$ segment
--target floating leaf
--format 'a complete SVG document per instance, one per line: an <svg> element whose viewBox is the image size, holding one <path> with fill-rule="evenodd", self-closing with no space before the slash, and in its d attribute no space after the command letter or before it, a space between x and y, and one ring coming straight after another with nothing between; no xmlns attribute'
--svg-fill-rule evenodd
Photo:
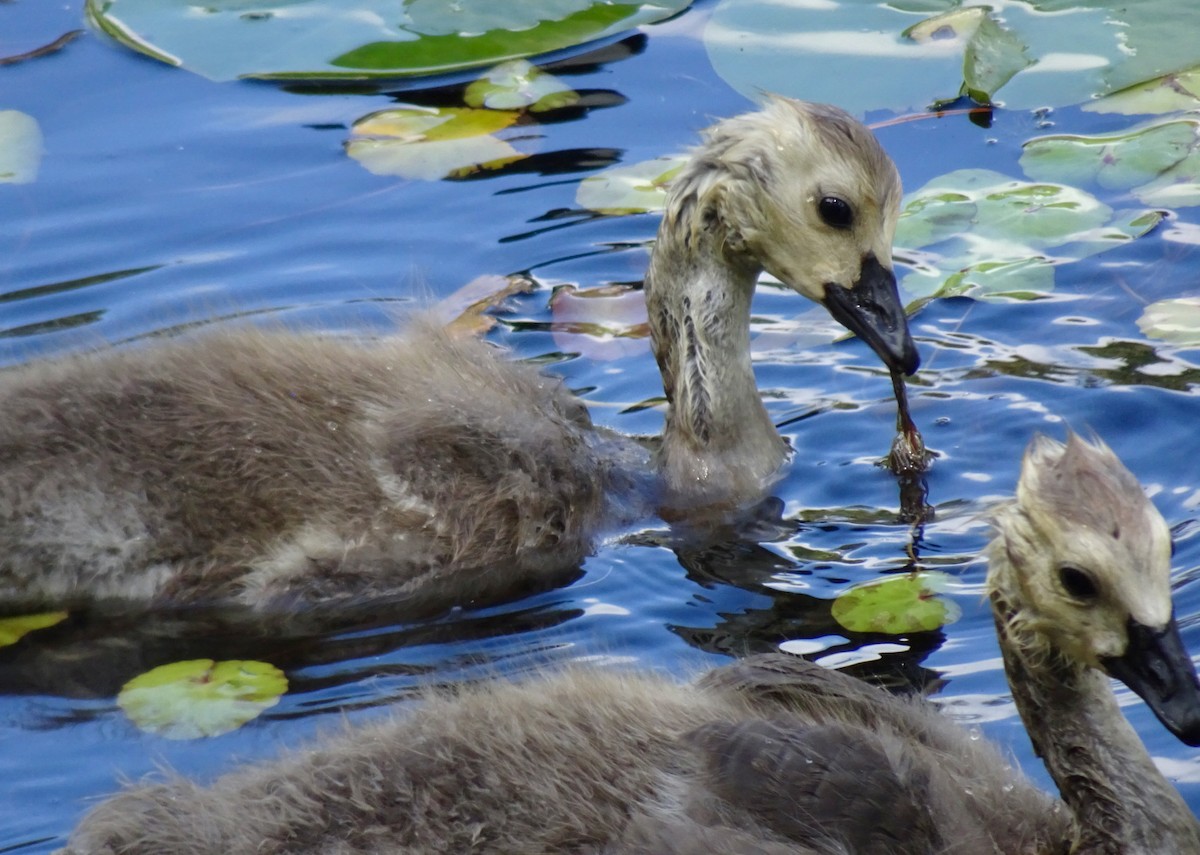
<svg viewBox="0 0 1200 855"><path fill-rule="evenodd" d="M0 619L0 647L11 645L15 643L30 632L55 625L66 619L68 613L64 611L56 611L4 618Z"/></svg>
<svg viewBox="0 0 1200 855"><path fill-rule="evenodd" d="M858 115L882 109L898 112L926 108L935 96L955 96L965 82L978 93L1001 98L1011 110L1073 104L1111 90L1104 73L1128 60L1123 41L1128 32L1119 22L1140 17L1127 2L1114 9L1073 6L1042 15L1036 3L1004 3L1002 24L984 6L926 0L880 3L875 0L841 0L825 3L783 3L776 0L720 0L705 31L705 44L713 67L722 78L750 98L763 90L837 104ZM829 68L854 68L855 74L829 74ZM922 22L921 17L941 11L948 13ZM1200 46L1188 47L1200 59Z"/></svg>
<svg viewBox="0 0 1200 855"><path fill-rule="evenodd" d="M173 65L180 65L216 81L248 77L275 79L371 78L439 74L565 49L674 15L688 6L688 0L654 0L622 3L599 0L523 0L519 3L499 3L494 0L405 0L357 0L353 3L329 0L212 0L199 4L186 0L87 0L86 13L97 27L126 46Z"/></svg>
<svg viewBox="0 0 1200 855"><path fill-rule="evenodd" d="M833 618L843 627L852 632L869 632L901 635L914 632L932 631L959 620L962 611L956 603L939 595L951 578L946 574L931 571L894 576L858 585L843 593L834 600L831 610Z"/></svg>
<svg viewBox="0 0 1200 855"><path fill-rule="evenodd" d="M1033 178L1048 178L1079 183L1094 182L1107 189L1132 191L1143 203L1171 207L1200 204L1200 119L1182 118L1149 123L1120 134L1082 135L1051 135L1030 140L1024 144L1020 165Z"/></svg>
<svg viewBox="0 0 1200 855"><path fill-rule="evenodd" d="M1110 114L1163 114L1200 108L1200 65L1182 72L1168 74L1124 89L1082 106L1083 111Z"/></svg>
<svg viewBox="0 0 1200 855"><path fill-rule="evenodd" d="M276 704L287 688L287 680L283 672L268 663L238 660L215 662L209 658L162 665L136 677L125 684L118 695L117 703L140 729L171 739L189 739L222 734L236 729Z"/></svg>
<svg viewBox="0 0 1200 855"><path fill-rule="evenodd" d="M498 65L470 84L465 90L464 99L468 106L493 110L515 110L528 109L532 112L541 112L573 105L579 101L579 95L558 78L544 72L525 60L515 60Z"/></svg>
<svg viewBox="0 0 1200 855"><path fill-rule="evenodd" d="M661 158L606 170L581 181L576 191L576 201L581 207L604 214L619 215L662 211L665 206L668 185L688 160L683 156Z"/></svg>
<svg viewBox="0 0 1200 855"><path fill-rule="evenodd" d="M527 156L492 134L514 124L521 114L511 111L459 108L403 108L372 113L356 122L351 131L357 136L346 143L346 153L374 174L393 175L416 180L436 180L449 177L459 177L482 170L494 169Z"/></svg>
<svg viewBox="0 0 1200 855"><path fill-rule="evenodd" d="M0 110L0 183L12 183L19 184L30 183L36 179L43 151L43 138L37 121L27 114L14 110Z"/></svg>
<svg viewBox="0 0 1200 855"><path fill-rule="evenodd" d="M1011 80L1013 76L1036 62L1029 55L1027 46L1010 30L1002 26L992 16L985 16L969 39L964 53L963 88L966 94L978 103L989 104L998 90Z"/></svg>
<svg viewBox="0 0 1200 855"><path fill-rule="evenodd" d="M1115 212L1084 190L1056 183L1023 181L989 170L965 169L939 176L907 198L897 227L898 256L911 258L913 270L902 282L906 290L920 297L958 296L1030 298L1053 290L1053 266L1120 246L1154 228L1162 218L1158 212L1139 210ZM937 248L913 253L924 246Z"/></svg>
<svg viewBox="0 0 1200 855"><path fill-rule="evenodd" d="M1155 302L1146 307L1138 321L1138 326L1146 336L1174 344L1186 346L1200 346L1200 297L1184 297Z"/></svg>

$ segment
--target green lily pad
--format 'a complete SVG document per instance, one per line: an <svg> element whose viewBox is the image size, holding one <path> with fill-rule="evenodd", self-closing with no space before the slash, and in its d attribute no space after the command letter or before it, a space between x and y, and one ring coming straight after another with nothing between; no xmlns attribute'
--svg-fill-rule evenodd
<svg viewBox="0 0 1200 855"><path fill-rule="evenodd" d="M902 280L905 290L921 298L963 295L1028 299L1053 290L1054 266L1121 246L1153 229L1161 219L1159 212L1140 210L1115 212L1086 191L1059 183L1021 181L991 170L965 169L941 175L907 197L896 232L897 256L913 259L913 271Z"/></svg>
<svg viewBox="0 0 1200 855"><path fill-rule="evenodd" d="M668 185L687 162L687 156L660 157L660 158L606 170L584 179L577 188L576 201L581 207L604 214L621 215L662 211L665 206Z"/></svg>
<svg viewBox="0 0 1200 855"><path fill-rule="evenodd" d="M30 632L55 625L66 619L68 613L64 611L56 611L11 617L0 619L0 647L11 645L19 641L22 637Z"/></svg>
<svg viewBox="0 0 1200 855"><path fill-rule="evenodd" d="M117 703L141 730L171 739L191 739L222 734L236 729L276 704L287 689L288 683L284 673L269 663L236 660L216 662L209 658L172 663L155 668L128 681L118 694Z"/></svg>
<svg viewBox="0 0 1200 855"><path fill-rule="evenodd" d="M346 152L373 174L393 175L416 180L437 180L450 177L460 177L480 171L497 168L527 157L509 143L492 135L515 124L521 116L518 112L464 108L420 108L414 107L382 111L363 117L352 128L353 138L346 143Z"/></svg>
<svg viewBox="0 0 1200 855"><path fill-rule="evenodd" d="M1200 65L1189 70L1169 74L1120 90L1082 107L1083 111L1110 114L1163 114L1200 108Z"/></svg>
<svg viewBox="0 0 1200 855"><path fill-rule="evenodd" d="M1200 204L1200 120L1192 118L1153 121L1120 134L1086 135L1051 135L1030 140L1024 144L1020 165L1033 178L1048 178L1079 183L1094 182L1107 189L1130 190L1145 204L1176 207Z"/></svg>
<svg viewBox="0 0 1200 855"><path fill-rule="evenodd" d="M1146 307L1138 321L1138 326L1146 336L1174 344L1186 346L1200 346L1200 297L1184 297L1155 302Z"/></svg>
<svg viewBox="0 0 1200 855"><path fill-rule="evenodd" d="M43 138L37 121L27 114L14 110L0 110L0 183L12 183L19 184L30 183L36 179L43 151Z"/></svg>
<svg viewBox="0 0 1200 855"><path fill-rule="evenodd" d="M919 44L928 46L936 42L944 45L951 40L962 45L963 57L962 84L958 94L965 94L981 104L990 103L993 95L1018 72L1034 63L1025 44L1009 30L998 23L987 6L971 6L951 10L924 20L906 29L901 35ZM940 100L953 101L957 96Z"/></svg>
<svg viewBox="0 0 1200 855"><path fill-rule="evenodd" d="M1076 104L1200 62L1200 4L1190 0L1024 0L998 3L990 17L960 3L937 0L823 0L819 2L783 3L776 0L720 0L703 37L714 69L728 83L750 98L762 90L838 104L858 115L881 108L898 112L926 108L934 99L954 96L964 82L1015 109ZM949 28L931 23L922 31L923 18L943 12L957 17ZM974 38L971 60L965 55ZM985 34L982 20L991 21ZM831 68L848 72L830 74Z"/></svg>
<svg viewBox="0 0 1200 855"><path fill-rule="evenodd" d="M526 60L514 60L500 64L472 83L465 89L464 100L468 106L493 110L516 110L527 109L534 113L575 105L579 100L579 95L558 78L542 71Z"/></svg>
<svg viewBox="0 0 1200 855"><path fill-rule="evenodd" d="M201 5L187 0L86 0L87 15L97 27L127 47L218 81L240 78L293 79L367 79L436 74L482 66L576 46L674 15L688 5L688 0L654 0L623 3L600 0L523 0L519 3L500 3L493 0L353 0L208 0Z"/></svg>
<svg viewBox="0 0 1200 855"><path fill-rule="evenodd" d="M832 616L844 628L852 632L869 632L901 635L914 632L933 631L956 621L961 617L961 609L955 602L939 595L951 578L948 574L933 572L922 572L891 577L858 585L844 592L834 600L831 609Z"/></svg>

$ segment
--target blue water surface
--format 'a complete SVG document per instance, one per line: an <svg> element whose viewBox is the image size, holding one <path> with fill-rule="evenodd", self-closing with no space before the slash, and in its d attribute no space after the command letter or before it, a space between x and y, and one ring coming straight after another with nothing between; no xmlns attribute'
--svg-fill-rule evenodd
<svg viewBox="0 0 1200 855"><path fill-rule="evenodd" d="M927 480L937 518L917 531L897 518L897 482L876 463L892 442L895 412L888 375L860 341L810 343L809 328L829 321L795 296L766 286L756 299L756 366L769 408L797 453L777 493L792 528L766 543L675 554L648 530L634 542L601 544L573 583L507 605L451 614L423 624L397 624L382 616L350 631L262 634L222 624L220 615L129 619L78 615L0 651L0 852L47 852L60 845L87 805L163 765L199 780L279 752L343 722L388 714L430 683L524 673L554 662L634 663L679 678L748 651L797 650L887 682L931 686L954 714L1006 746L1029 775L1050 787L1008 697L983 588L986 510L1013 490L1021 452L1036 430L1063 437L1067 425L1099 432L1143 481L1177 535L1177 608L1188 648L1200 652L1199 456L1194 450L1200 356L1147 339L1135 323L1148 302L1197 292L1196 211L1185 208L1149 235L1117 250L1058 268L1054 296L1033 302L933 301L912 322L925 362L911 389L914 417L939 458ZM0 187L0 367L189 325L259 321L361 336L393 330L406 310L445 298L478 275L529 272L540 287L512 300L492 338L524 357L544 359L590 402L596 421L632 433L653 433L661 423L661 409L634 406L662 392L643 338L615 354L555 329L549 299L554 286L639 282L657 216L599 217L577 209L577 182L604 167L681 151L712 121L753 106L712 72L699 37L713 3L701 1L680 17L605 46L600 60L570 64L561 72L572 87L605 93L595 107L538 127L538 166L468 180L421 182L371 175L342 150L353 120L421 93L313 91L252 82L218 84L128 52L90 31L56 54L0 68L0 107L33 115L46 139L37 181ZM142 733L115 704L122 683L160 663L203 657L266 659L286 671L291 688L278 705L233 734L181 743ZM988 129L959 116L890 125L877 132L911 188L955 167L984 167L1016 175L1020 143L1043 130L1044 116L999 110ZM830 617L830 600L849 585L910 568L912 559L951 574L963 618L940 631L901 637L846 632ZM0 3L0 57L26 51L82 25L81 1ZM1193 806L1200 809L1200 761L1167 733L1137 699L1124 690L1129 718ZM1053 115L1057 130L1089 133L1112 121L1067 108Z"/></svg>

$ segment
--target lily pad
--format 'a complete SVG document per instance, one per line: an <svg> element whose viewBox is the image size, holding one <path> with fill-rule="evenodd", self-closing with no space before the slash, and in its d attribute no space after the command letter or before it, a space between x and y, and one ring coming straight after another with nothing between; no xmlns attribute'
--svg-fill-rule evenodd
<svg viewBox="0 0 1200 855"><path fill-rule="evenodd" d="M679 155L651 160L606 170L581 181L576 191L576 201L581 207L604 214L621 215L662 211L665 207L668 185L688 161L685 156Z"/></svg>
<svg viewBox="0 0 1200 855"><path fill-rule="evenodd" d="M1113 93L1094 102L1083 105L1082 109L1089 112L1130 115L1139 114L1163 114L1200 108L1200 65L1187 70L1162 76Z"/></svg>
<svg viewBox="0 0 1200 855"><path fill-rule="evenodd" d="M955 602L939 595L951 578L947 574L934 572L920 572L890 577L858 585L846 591L834 600L831 609L832 616L843 627L852 632L870 632L898 635L936 630L961 618L961 609Z"/></svg>
<svg viewBox="0 0 1200 855"><path fill-rule="evenodd" d="M189 0L86 0L87 15L97 27L127 47L218 81L242 78L291 79L353 79L386 78L446 73L568 48L672 16L687 6L689 0L654 0L622 3L599 0L523 0L519 3L499 3L494 0L353 0L210 0L200 5Z"/></svg>
<svg viewBox="0 0 1200 855"><path fill-rule="evenodd" d="M1037 138L1024 143L1021 166L1033 178L1046 178L1081 183L1094 182L1109 190L1131 190L1143 203L1168 207L1200 205L1200 121L1192 117L1153 122L1120 134L1084 135L1054 135Z"/></svg>
<svg viewBox="0 0 1200 855"><path fill-rule="evenodd" d="M43 138L37 120L25 113L14 110L0 110L0 183L12 183L19 184L30 183L36 179L43 151Z"/></svg>
<svg viewBox="0 0 1200 855"><path fill-rule="evenodd" d="M527 109L534 113L575 105L580 99L580 95L555 76L544 72L525 60L513 60L494 67L466 88L464 98L467 106L495 110L516 110Z"/></svg>
<svg viewBox="0 0 1200 855"><path fill-rule="evenodd" d="M1138 321L1138 326L1146 336L1174 344L1186 346L1200 346L1200 297L1184 297L1155 302L1146 307Z"/></svg>
<svg viewBox="0 0 1200 855"><path fill-rule="evenodd" d="M913 271L903 279L904 289L921 298L962 295L1029 299L1053 290L1054 266L1120 246L1154 228L1162 218L1158 212L1141 210L1115 212L1086 191L1059 183L1022 181L990 170L964 169L941 175L907 198L896 231L897 257L910 260Z"/></svg>
<svg viewBox="0 0 1200 855"><path fill-rule="evenodd" d="M935 42L945 43L952 40L962 45L963 57L962 84L958 94L964 94L981 104L991 103L992 96L1017 73L1035 62L1029 55L1026 45L1011 31L998 23L987 6L971 6L952 10L924 20L904 31L903 36L921 45L929 45ZM940 100L954 101L957 96Z"/></svg>
<svg viewBox="0 0 1200 855"><path fill-rule="evenodd" d="M721 77L749 98L764 90L838 104L859 115L879 108L899 112L924 108L937 98L953 96L964 82L1018 110L1079 103L1200 62L1200 4L1189 0L1016 0L996 4L991 16L971 10L988 7L936 0L822 0L818 2L783 3L776 0L720 0L705 31L705 42L713 67ZM948 28L932 22L922 31L923 18L949 12L955 25Z"/></svg>
<svg viewBox="0 0 1200 855"><path fill-rule="evenodd" d="M435 180L451 177L461 177L480 171L498 168L528 156L492 134L514 125L520 117L519 112L464 108L422 108L414 107L382 111L365 116L352 126L353 138L346 143L346 152L373 174L393 175L416 180Z"/></svg>
<svg viewBox="0 0 1200 855"><path fill-rule="evenodd" d="M155 668L127 682L118 694L117 703L131 720L142 730L171 739L191 739L222 734L236 729L276 704L288 686L286 676L274 666L263 662L234 660L217 662L207 658L173 663Z"/></svg>
<svg viewBox="0 0 1200 855"><path fill-rule="evenodd" d="M49 612L18 616L0 619L0 647L11 645L19 641L22 637L30 632L55 625L66 619L68 613L64 611Z"/></svg>

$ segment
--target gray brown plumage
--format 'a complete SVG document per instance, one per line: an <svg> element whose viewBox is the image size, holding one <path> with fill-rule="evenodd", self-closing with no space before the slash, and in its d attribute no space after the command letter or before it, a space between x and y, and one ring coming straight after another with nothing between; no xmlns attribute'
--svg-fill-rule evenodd
<svg viewBox="0 0 1200 855"><path fill-rule="evenodd" d="M592 855L688 855L721 852L773 855L1065 855L1072 853L1191 855L1200 851L1196 820L1154 765L1117 708L1103 668L1120 658L1127 678L1173 731L1189 742L1200 741L1200 693L1187 656L1157 659L1138 638L1137 624L1170 614L1166 525L1110 451L1072 437L1066 446L1040 438L1028 453L1016 501L999 516L988 572L1005 664L1021 714L1062 791L1062 802L1032 787L992 746L955 726L924 700L899 698L794 657L767 654L714 670L688 686L645 675L572 670L524 683L494 682L431 698L409 717L362 726L275 763L233 772L207 788L179 779L122 792L88 814L70 840L69 853L257 853L588 853ZM1063 563L1094 578L1100 594L1088 598ZM1166 698L1154 686L1164 680L1172 689Z"/></svg>
<svg viewBox="0 0 1200 855"><path fill-rule="evenodd" d="M115 598L159 605L219 600L268 609L389 595L413 610L494 601L576 567L612 516L662 507L684 512L703 506L734 508L759 500L786 458L786 447L758 398L749 357L749 299L764 267L802 295L824 302L894 367L911 372L918 363L892 276L890 248L901 193L895 168L866 128L837 109L776 98L762 111L728 120L710 132L678 179L656 244L646 286L653 340L670 404L661 450L654 461L639 444L591 427L585 408L554 380L498 357L484 344L454 341L427 325L378 342L347 342L301 333L230 330L23 366L0 374L0 600L51 601Z"/></svg>

